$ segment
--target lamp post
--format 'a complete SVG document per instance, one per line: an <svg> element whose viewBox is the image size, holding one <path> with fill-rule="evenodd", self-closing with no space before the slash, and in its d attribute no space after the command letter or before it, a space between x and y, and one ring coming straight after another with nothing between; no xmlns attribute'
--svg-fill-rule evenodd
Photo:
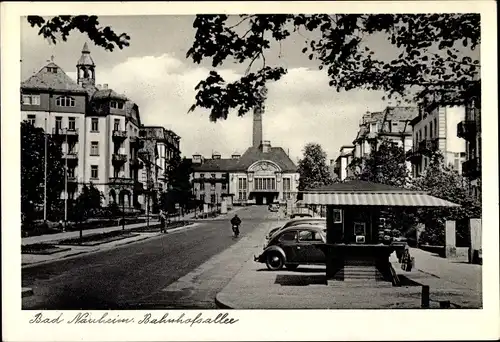
<svg viewBox="0 0 500 342"><path fill-rule="evenodd" d="M64 224L63 231L67 231L67 220L68 212L67 208L68 190L68 155L69 151L68 138L68 131L66 128L65 137L66 151L65 166L64 171L65 169L65 174L64 176L65 180L64 201Z"/></svg>

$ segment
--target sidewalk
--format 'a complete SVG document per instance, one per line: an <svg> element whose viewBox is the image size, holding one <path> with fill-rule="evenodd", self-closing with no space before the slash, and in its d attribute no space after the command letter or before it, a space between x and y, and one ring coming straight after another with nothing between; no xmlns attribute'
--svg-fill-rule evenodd
<svg viewBox="0 0 500 342"><path fill-rule="evenodd" d="M275 272L267 270L265 264L254 262L252 258L247 261L239 272L215 298L218 308L233 309L382 309L398 308L405 309L421 307L422 285L428 285L430 289L430 308L439 308L439 301L451 301L452 307L471 308L482 308L481 292L462 284L450 281L451 277L440 277L419 271L415 269L410 272L401 271L401 266L393 255L391 261L404 286L394 287L385 282L375 283L368 286L364 283L350 282L340 282L333 285L327 285L325 270L325 266L301 266L295 271L290 271L285 269ZM440 269L448 271L468 265L454 264L448 260L444 259L444 263L438 261ZM425 261L417 252L412 254L416 258L417 267L430 270L432 266L426 266L432 259ZM255 255L261 252L262 247L255 249Z"/></svg>

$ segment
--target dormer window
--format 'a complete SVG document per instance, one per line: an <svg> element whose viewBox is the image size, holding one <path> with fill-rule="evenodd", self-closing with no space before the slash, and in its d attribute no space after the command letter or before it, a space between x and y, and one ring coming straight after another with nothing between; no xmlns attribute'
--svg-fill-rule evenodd
<svg viewBox="0 0 500 342"><path fill-rule="evenodd" d="M123 109L124 105L123 102L115 101L111 101L110 103L110 107L112 108L119 109Z"/></svg>
<svg viewBox="0 0 500 342"><path fill-rule="evenodd" d="M66 107L73 107L75 106L75 102L74 98L67 96L61 96L57 98L56 99L56 104L57 106Z"/></svg>
<svg viewBox="0 0 500 342"><path fill-rule="evenodd" d="M57 73L57 67L47 67L47 71L50 73Z"/></svg>

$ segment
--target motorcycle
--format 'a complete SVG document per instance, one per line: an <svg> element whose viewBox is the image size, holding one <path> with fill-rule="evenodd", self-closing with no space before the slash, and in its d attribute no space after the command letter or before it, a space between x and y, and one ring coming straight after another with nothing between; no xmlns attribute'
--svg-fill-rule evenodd
<svg viewBox="0 0 500 342"><path fill-rule="evenodd" d="M232 225L233 235L234 237L238 237L239 235L239 225Z"/></svg>

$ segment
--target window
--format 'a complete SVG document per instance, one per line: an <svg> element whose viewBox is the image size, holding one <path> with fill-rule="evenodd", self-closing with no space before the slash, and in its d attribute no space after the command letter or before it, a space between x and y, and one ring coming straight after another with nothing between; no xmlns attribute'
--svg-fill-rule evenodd
<svg viewBox="0 0 500 342"><path fill-rule="evenodd" d="M342 210L340 209L334 209L333 211L334 223L342 223Z"/></svg>
<svg viewBox="0 0 500 342"><path fill-rule="evenodd" d="M114 119L114 130L116 131L120 130L120 119Z"/></svg>
<svg viewBox="0 0 500 342"><path fill-rule="evenodd" d="M434 137L438 138L438 131L437 118L435 118L434 121Z"/></svg>
<svg viewBox="0 0 500 342"><path fill-rule="evenodd" d="M284 232L279 238L279 241L282 242L287 242L296 241L297 237L297 232L295 231Z"/></svg>
<svg viewBox="0 0 500 342"><path fill-rule="evenodd" d="M429 124L429 138L432 139L433 135L433 124L432 120Z"/></svg>
<svg viewBox="0 0 500 342"><path fill-rule="evenodd" d="M322 239L318 232L308 231L300 231L299 234L299 241L322 241Z"/></svg>
<svg viewBox="0 0 500 342"><path fill-rule="evenodd" d="M216 187L215 184L211 184L210 188L213 192L214 191Z"/></svg>
<svg viewBox="0 0 500 342"><path fill-rule="evenodd" d="M247 198L247 179L245 178L239 178L238 181L238 199L241 201L245 201Z"/></svg>
<svg viewBox="0 0 500 342"><path fill-rule="evenodd" d="M119 109L123 109L124 105L123 102L111 101L110 103L110 107L112 108Z"/></svg>
<svg viewBox="0 0 500 342"><path fill-rule="evenodd" d="M200 190L203 191L205 190L205 183L201 182L203 183L200 183Z"/></svg>
<svg viewBox="0 0 500 342"><path fill-rule="evenodd" d="M91 178L94 179L98 179L98 166L96 165L91 165Z"/></svg>
<svg viewBox="0 0 500 342"><path fill-rule="evenodd" d="M221 185L221 189L224 190L228 189L227 188L227 184L226 183L222 183Z"/></svg>
<svg viewBox="0 0 500 342"><path fill-rule="evenodd" d="M68 120L68 129L72 131L75 131L76 129L76 122L74 117L69 117Z"/></svg>
<svg viewBox="0 0 500 342"><path fill-rule="evenodd" d="M216 202L216 198L215 194L211 194L210 199L211 197L211 203L215 203Z"/></svg>
<svg viewBox="0 0 500 342"><path fill-rule="evenodd" d="M93 156L98 156L99 154L99 149L98 142L96 141L92 141L91 144L91 148L90 155Z"/></svg>
<svg viewBox="0 0 500 342"><path fill-rule="evenodd" d="M62 117L59 116L55 118L55 127L56 131L60 131L62 127Z"/></svg>
<svg viewBox="0 0 500 342"><path fill-rule="evenodd" d="M75 105L75 101L72 97L66 96L61 96L57 98L56 99L56 104L57 106L66 107L74 107Z"/></svg>
<svg viewBox="0 0 500 342"><path fill-rule="evenodd" d="M275 188L275 179L273 178L255 178L255 190L274 190Z"/></svg>
<svg viewBox="0 0 500 342"><path fill-rule="evenodd" d="M424 140L428 139L427 138L427 132L428 134L427 130L427 126L425 126L424 129Z"/></svg>
<svg viewBox="0 0 500 342"><path fill-rule="evenodd" d="M27 118L28 123L34 126L36 121L36 115L28 115Z"/></svg>
<svg viewBox="0 0 500 342"><path fill-rule="evenodd" d="M201 173L200 175L200 179L201 177L203 179L205 176L205 174Z"/></svg>
<svg viewBox="0 0 500 342"><path fill-rule="evenodd" d="M214 173L212 173L211 176L212 179L215 179L216 178L216 174Z"/></svg>
<svg viewBox="0 0 500 342"><path fill-rule="evenodd" d="M99 131L98 118L91 118L91 132L97 132Z"/></svg>
<svg viewBox="0 0 500 342"><path fill-rule="evenodd" d="M67 176L72 178L75 177L75 168L68 168L67 171Z"/></svg>
<svg viewBox="0 0 500 342"><path fill-rule="evenodd" d="M22 97L22 101L24 105L40 105L40 95L23 95Z"/></svg>
<svg viewBox="0 0 500 342"><path fill-rule="evenodd" d="M289 178L283 178L283 200L286 200L291 199L291 191L290 193L291 187L291 179Z"/></svg>

